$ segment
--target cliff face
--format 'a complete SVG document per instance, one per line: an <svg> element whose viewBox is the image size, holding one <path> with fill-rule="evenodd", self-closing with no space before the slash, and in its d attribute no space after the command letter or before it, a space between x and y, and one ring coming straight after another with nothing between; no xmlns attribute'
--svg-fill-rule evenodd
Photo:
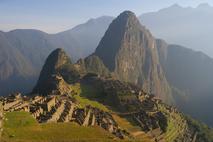
<svg viewBox="0 0 213 142"><path fill-rule="evenodd" d="M134 13L127 11L125 11L118 16L111 24L99 44L94 54L100 58L108 69L120 80L133 83L138 85L142 87L146 91L155 94L160 98L168 102L172 100L170 89L160 65L156 46L156 42L154 38L151 34L145 27L141 25Z"/></svg>

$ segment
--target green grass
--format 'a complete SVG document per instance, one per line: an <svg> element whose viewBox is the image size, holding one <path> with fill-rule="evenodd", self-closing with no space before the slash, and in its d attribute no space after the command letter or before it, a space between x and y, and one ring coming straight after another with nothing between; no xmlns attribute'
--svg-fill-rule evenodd
<svg viewBox="0 0 213 142"><path fill-rule="evenodd" d="M165 135L165 139L170 142L173 142L176 138L178 136L178 132L177 131L178 127L173 123L175 122L168 122L168 125L167 130Z"/></svg>
<svg viewBox="0 0 213 142"><path fill-rule="evenodd" d="M70 85L72 89L76 94L76 95L80 95L81 93L80 83L77 83Z"/></svg>
<svg viewBox="0 0 213 142"><path fill-rule="evenodd" d="M107 108L107 107L100 103L99 102L88 99L87 98L86 96L90 95L91 97L93 93L94 94L98 93L94 91L93 90L95 89L91 89L89 86L85 86L85 85L82 87L83 86L78 83L75 84L71 86L71 87L75 93L74 97L73 95L72 95L78 102L79 103L79 107L80 107L84 108L85 106L90 105L94 107L98 108L104 111L110 111Z"/></svg>
<svg viewBox="0 0 213 142"><path fill-rule="evenodd" d="M98 127L87 127L79 126L78 124L74 123L49 123L41 124L37 123L35 119L28 113L24 112L10 112L5 115L6 119L4 122L4 129L2 137L2 142L63 142L84 141L98 141L102 142L107 141L111 141L115 137L106 131Z"/></svg>
<svg viewBox="0 0 213 142"><path fill-rule="evenodd" d="M99 98L103 97L103 91L99 83L99 86L98 84L96 85L92 85L86 84L81 83L80 87L81 89L81 93L80 95L84 97L91 98L95 99L93 98L97 98L101 99Z"/></svg>
<svg viewBox="0 0 213 142"><path fill-rule="evenodd" d="M134 133L141 132L142 132L140 127L131 123L129 120L129 119L124 118L114 114L112 115L115 120L118 124L118 125L129 132L130 132L130 134L134 135ZM142 142L151 142L151 138L144 132L145 133L141 134L134 139L136 140L140 140Z"/></svg>
<svg viewBox="0 0 213 142"><path fill-rule="evenodd" d="M169 142L171 142L175 141L176 138L180 135L184 133L186 125L188 125L182 120L184 119L181 114L177 113L170 112L163 106L165 105L159 105L159 109L166 115L167 115L167 117L168 121L166 130L165 135L165 140Z"/></svg>
<svg viewBox="0 0 213 142"><path fill-rule="evenodd" d="M30 115L29 114L28 112L14 112L10 113L6 113L5 118L6 116L6 119L4 123L4 126L8 128L13 128L24 127L28 127L37 125L37 121Z"/></svg>
<svg viewBox="0 0 213 142"><path fill-rule="evenodd" d="M81 83L74 83L76 84L72 84L71 87L77 94L83 97L92 98L96 98L103 94L101 87L97 85L96 86L95 88L93 85L92 85Z"/></svg>
<svg viewBox="0 0 213 142"><path fill-rule="evenodd" d="M130 121L125 118L119 116L115 114L112 115L115 120L119 125L120 126L124 129L125 129L131 132L137 131L141 131L141 128L139 126L133 125Z"/></svg>
<svg viewBox="0 0 213 142"><path fill-rule="evenodd" d="M107 111L108 112L109 111L108 108L100 103L96 102L98 101L93 101L83 97L76 95L74 97L79 103L79 107L80 107L84 108L85 106L90 105L94 107L101 109L99 110Z"/></svg>
<svg viewBox="0 0 213 142"><path fill-rule="evenodd" d="M210 128L205 124L192 118L189 116L185 116L185 118L189 124L190 127L194 129L197 133L197 137L199 137L205 141L208 142L212 142L213 140L213 128Z"/></svg>

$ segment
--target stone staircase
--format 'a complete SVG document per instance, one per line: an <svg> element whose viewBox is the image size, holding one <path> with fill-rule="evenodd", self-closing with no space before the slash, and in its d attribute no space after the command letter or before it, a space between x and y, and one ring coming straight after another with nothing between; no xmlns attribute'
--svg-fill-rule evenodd
<svg viewBox="0 0 213 142"><path fill-rule="evenodd" d="M153 138L149 136L146 132L142 131L140 126L138 125L132 124L132 121L127 119L127 118L131 119L128 117L124 117L122 114L122 116L115 114L113 114L113 117L120 127L121 127L129 132L131 136L135 141L139 140L138 141L142 140L146 142L155 142L151 139Z"/></svg>
<svg viewBox="0 0 213 142"><path fill-rule="evenodd" d="M65 103L65 107L64 110L61 115L58 121L59 122L67 122L72 121L72 116L74 111L75 105L75 104L70 101L68 101Z"/></svg>
<svg viewBox="0 0 213 142"><path fill-rule="evenodd" d="M41 104L45 102L47 98L46 97L36 96L35 96L31 102L33 104Z"/></svg>
<svg viewBox="0 0 213 142"><path fill-rule="evenodd" d="M63 112L65 108L65 103L63 100L59 105L58 107L57 105L57 109L56 107L55 112L53 112L49 119L48 118L47 122L57 122L60 118L60 117Z"/></svg>
<svg viewBox="0 0 213 142"><path fill-rule="evenodd" d="M5 111L10 111L8 110L12 109L21 104L21 101L19 100L14 100L16 101L6 103L3 108Z"/></svg>
<svg viewBox="0 0 213 142"><path fill-rule="evenodd" d="M52 106L50 110L48 112L45 108L44 111L44 113L40 115L40 118L39 116L38 120L40 123L48 122L48 120L50 120L55 112L56 112L59 107L61 106L62 102L58 101L55 105L56 106Z"/></svg>

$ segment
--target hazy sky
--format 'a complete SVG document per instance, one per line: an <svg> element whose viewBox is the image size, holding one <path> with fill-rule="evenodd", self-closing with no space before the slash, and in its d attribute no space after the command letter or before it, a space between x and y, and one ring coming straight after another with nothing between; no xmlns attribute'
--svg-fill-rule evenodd
<svg viewBox="0 0 213 142"><path fill-rule="evenodd" d="M116 16L120 13L125 10L130 10L134 12L138 15L146 12L155 11L169 6L176 3L183 6L188 6L195 7L201 3L208 3L213 6L213 0L0 0L0 30L5 31L14 29L21 28L39 29L47 32L52 33L69 29L76 25L84 22L91 18L94 18L105 15Z"/></svg>

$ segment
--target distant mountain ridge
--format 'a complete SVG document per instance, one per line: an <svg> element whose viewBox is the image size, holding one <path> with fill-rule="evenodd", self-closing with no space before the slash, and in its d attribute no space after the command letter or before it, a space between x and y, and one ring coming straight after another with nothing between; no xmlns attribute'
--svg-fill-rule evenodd
<svg viewBox="0 0 213 142"><path fill-rule="evenodd" d="M206 3L201 3L201 4L194 8L190 7L183 7L177 4L171 6L167 8L164 8L158 11L154 12L146 13L139 16L140 21L148 28L150 29L153 34L156 38L161 38L167 41L168 43L182 45L197 51L201 51L207 54L208 56L213 57L213 45L212 41L213 33L213 21L211 17L212 17L213 13L213 7Z"/></svg>
<svg viewBox="0 0 213 142"><path fill-rule="evenodd" d="M95 49L99 41L103 35L113 18L106 16L95 19L92 19L85 23L75 27L73 29L56 34L48 34L44 32L37 30L32 30L28 29L24 30L15 30L8 32L0 32L0 48L1 52L0 63L0 95L7 95L12 92L17 91L22 91L26 92L30 91L37 80L39 74L47 56L56 48L62 48L71 56L73 61L75 61L80 58L87 56Z"/></svg>
<svg viewBox="0 0 213 142"><path fill-rule="evenodd" d="M71 36L77 43L78 47L76 48L80 48L81 52L80 55L75 55L69 54L75 57L72 57L75 62L77 59L86 57L94 51L98 45L98 44L105 32L109 25L112 21L115 18L108 16L101 16L103 17L94 18L96 19L93 18L87 21L86 23L78 25L70 30L65 31L57 34L56 35L60 37L60 36L66 38ZM67 41L67 43L69 42L71 41Z"/></svg>

